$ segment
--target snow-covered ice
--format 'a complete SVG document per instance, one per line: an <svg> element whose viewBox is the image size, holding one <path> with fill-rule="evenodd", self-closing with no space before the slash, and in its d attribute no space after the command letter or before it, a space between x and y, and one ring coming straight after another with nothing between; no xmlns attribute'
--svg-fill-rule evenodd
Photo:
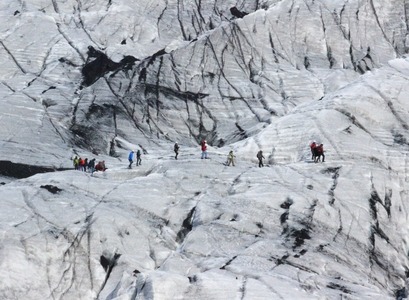
<svg viewBox="0 0 409 300"><path fill-rule="evenodd" d="M408 6L401 1L344 0L328 1L301 0L221 1L124 1L3 1L0 5L0 178L0 299L8 299L274 299L407 299L409 237L408 216L409 64L407 40ZM74 155L106 161L108 170L92 174L72 169ZM325 162L313 163L308 143L314 140L325 145ZM129 150L144 149L142 165L127 169ZM200 159L200 140L208 139L210 159ZM261 148L265 157L265 167L259 169L256 154ZM234 168L224 164L231 149L236 155ZM174 160L173 143L181 145L179 160ZM234 6L245 17L234 17L230 10Z"/></svg>

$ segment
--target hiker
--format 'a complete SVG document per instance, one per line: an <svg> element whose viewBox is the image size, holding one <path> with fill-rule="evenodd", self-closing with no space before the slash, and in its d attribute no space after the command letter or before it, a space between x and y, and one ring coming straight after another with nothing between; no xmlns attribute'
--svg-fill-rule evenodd
<svg viewBox="0 0 409 300"><path fill-rule="evenodd" d="M179 146L177 142L174 144L175 159L177 160L178 155L179 153Z"/></svg>
<svg viewBox="0 0 409 300"><path fill-rule="evenodd" d="M137 166L141 165L141 151L138 149L136 153L137 160L136 163Z"/></svg>
<svg viewBox="0 0 409 300"><path fill-rule="evenodd" d="M325 157L324 153L323 144L319 144L321 145L315 147L314 150L314 162L318 162L321 161L321 155L322 157L322 162L325 162Z"/></svg>
<svg viewBox="0 0 409 300"><path fill-rule="evenodd" d="M262 150L261 150L257 153L257 157L259 162L259 167L264 167L263 160L264 158Z"/></svg>
<svg viewBox="0 0 409 300"><path fill-rule="evenodd" d="M88 164L88 169L92 176L93 172L94 174L95 168L95 158L94 158L90 160Z"/></svg>
<svg viewBox="0 0 409 300"><path fill-rule="evenodd" d="M208 159L207 152L207 144L206 140L203 140L201 143L201 151L202 149L201 159Z"/></svg>
<svg viewBox="0 0 409 300"><path fill-rule="evenodd" d="M227 160L227 166L230 166L231 163L233 167L234 165L235 167L234 160L235 157L233 151L231 150L228 155Z"/></svg>
<svg viewBox="0 0 409 300"><path fill-rule="evenodd" d="M98 171L105 171L107 169L105 165L105 161L99 161L95 167L95 170Z"/></svg>
<svg viewBox="0 0 409 300"><path fill-rule="evenodd" d="M79 162L78 169L79 171L83 171L84 169L84 159L80 157L79 158Z"/></svg>
<svg viewBox="0 0 409 300"><path fill-rule="evenodd" d="M73 165L75 170L78 170L79 164L79 159L76 155L73 160Z"/></svg>
<svg viewBox="0 0 409 300"><path fill-rule="evenodd" d="M85 158L84 160L83 171L86 172L88 164L88 158Z"/></svg>
<svg viewBox="0 0 409 300"><path fill-rule="evenodd" d="M130 152L128 156L129 165L128 168L131 169L132 167L133 160L134 156L134 152L133 150L131 151Z"/></svg>
<svg viewBox="0 0 409 300"><path fill-rule="evenodd" d="M311 152L312 156L312 160L316 161L315 160L314 151L317 146L316 142L314 140L310 145Z"/></svg>

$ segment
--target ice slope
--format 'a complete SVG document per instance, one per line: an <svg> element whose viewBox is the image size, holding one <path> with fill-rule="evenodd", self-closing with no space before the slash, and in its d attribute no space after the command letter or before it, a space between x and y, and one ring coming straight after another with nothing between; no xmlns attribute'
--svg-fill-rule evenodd
<svg viewBox="0 0 409 300"><path fill-rule="evenodd" d="M124 140L134 144L165 140L178 141L194 146L204 136L213 146L221 146L253 136L274 121L285 116L298 106L320 99L354 81L363 73L381 67L389 61L406 53L407 7L402 1L299 1L173 1L42 1L3 1L0 5L1 20L0 39L0 97L2 101L0 152L2 159L34 166L65 168L69 166L67 158L84 150L100 155L113 154ZM229 10L234 6L249 15L237 19ZM89 81L84 79L83 74L89 75Z"/></svg>
<svg viewBox="0 0 409 300"><path fill-rule="evenodd" d="M155 151L143 157L142 166L128 170L126 162L114 164L104 173L89 174L78 171L65 171L38 175L9 183L0 187L2 218L0 228L2 233L0 294L3 299L19 299L28 294L31 299L308 299L393 299L395 293L404 287L407 269L407 186L398 171L385 169L376 162L340 161L318 164L302 161L259 168L252 157L236 156L236 167L223 166L226 155L214 149L209 150L211 159L201 161L199 150L182 147L179 161L174 160L171 151Z"/></svg>

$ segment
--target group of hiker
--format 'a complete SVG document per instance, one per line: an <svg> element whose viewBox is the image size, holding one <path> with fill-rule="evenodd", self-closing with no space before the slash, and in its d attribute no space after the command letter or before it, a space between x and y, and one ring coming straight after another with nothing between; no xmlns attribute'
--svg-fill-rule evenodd
<svg viewBox="0 0 409 300"><path fill-rule="evenodd" d="M201 159L208 159L207 145L207 141L206 140L202 140L201 144L200 142L201 148ZM229 165L235 166L235 156L233 150L231 150L227 156L227 160L225 164L227 166L231 166ZM263 161L264 157L261 149L257 154L256 156L258 160L259 164L259 168L264 166ZM180 148L178 143L176 142L174 145L175 159L177 160L179 154L179 150Z"/></svg>
<svg viewBox="0 0 409 300"><path fill-rule="evenodd" d="M317 142L313 141L310 145L310 147L312 155L312 161L317 162L321 161L321 156L322 158L322 162L326 161L325 160L325 156L324 153L323 144L318 144ZM207 146L207 142L208 141L204 140L201 143L201 159L208 159ZM233 150L231 150L228 155L225 165L230 166L230 165L235 166L234 159L235 161L235 156L233 152ZM259 150L256 156L258 160L258 166L260 167L264 167L263 160L264 158L262 150ZM179 153L179 145L176 143L174 147L175 154L176 154L175 158L176 160Z"/></svg>
<svg viewBox="0 0 409 300"><path fill-rule="evenodd" d="M325 156L324 153L323 144L317 144L314 140L310 145L311 152L312 156L312 160L316 163L320 161L321 161L321 155L322 157L322 162L326 161L325 160Z"/></svg>
<svg viewBox="0 0 409 300"><path fill-rule="evenodd" d="M128 168L131 169L134 161L135 156L136 154L136 166L140 166L141 164L141 151L138 149L137 151L131 150L128 156L129 165Z"/></svg>
<svg viewBox="0 0 409 300"><path fill-rule="evenodd" d="M202 140L201 145L201 159L208 159L207 146L207 142L206 140ZM231 166L229 165L235 166L235 156L233 150L230 150L229 154L228 154L226 163L224 164L227 166ZM256 155L259 161L259 167L263 167L264 166L263 161L264 157L261 149ZM179 147L178 143L175 143L174 147L174 151L176 155L175 158L176 160L179 153Z"/></svg>
<svg viewBox="0 0 409 300"><path fill-rule="evenodd" d="M316 163L320 161L322 156L322 162L325 162L325 157L324 153L323 144L317 144L314 140L310 145L310 147L312 155L312 160ZM226 165L231 166L229 165L235 166L234 160L235 158L235 154L234 156L233 150L231 150L228 155ZM259 150L256 156L258 160L258 163L259 167L264 167L263 160L264 158L262 150ZM202 159L203 157L203 145L202 147ZM207 157L207 152L206 154L206 159Z"/></svg>
<svg viewBox="0 0 409 300"><path fill-rule="evenodd" d="M312 160L316 163L320 161L322 156L322 162L325 162L325 157L324 153L323 144L317 144L314 140L310 145L310 147L312 155ZM227 166L231 166L229 165L235 166L234 160L235 156L232 149L228 154L227 161L225 164ZM258 163L259 167L264 167L263 160L264 158L262 150L259 150L256 156L258 160ZM208 158L206 149L207 151L206 141L202 142L202 159L204 158Z"/></svg>
<svg viewBox="0 0 409 300"><path fill-rule="evenodd" d="M96 165L95 158L91 159L89 162L87 158L84 159L75 155L73 162L75 170L93 173L96 171L104 171L107 169L105 165L105 161L99 161ZM326 161L324 153L323 144L319 144L314 141L310 144L311 153L313 162L317 162L321 161L322 156L322 162ZM140 166L142 161L141 156L141 150L131 150L128 156L129 163L128 168L131 169L136 157L136 166ZM201 159L208 159L207 146L207 142L208 141L204 140L200 143L201 147ZM233 150L230 150L227 157L226 166L235 166L235 157ZM259 168L264 167L263 159L266 159L263 155L263 151L259 150L256 155L258 162ZM177 141L174 145L175 160L179 159L178 158L180 147Z"/></svg>
<svg viewBox="0 0 409 300"><path fill-rule="evenodd" d="M88 158L83 158L76 156L73 159L73 163L74 169L79 171L88 172L92 174L96 171L104 171L107 169L105 165L105 161L100 161L96 164L96 159L94 158L88 161Z"/></svg>
<svg viewBox="0 0 409 300"><path fill-rule="evenodd" d="M235 157L233 150L230 150L230 151L227 157L226 166L231 166L229 165L235 166L235 161L234 163ZM264 158L262 150L259 150L256 156L258 160L258 163L259 167L264 167L263 160Z"/></svg>

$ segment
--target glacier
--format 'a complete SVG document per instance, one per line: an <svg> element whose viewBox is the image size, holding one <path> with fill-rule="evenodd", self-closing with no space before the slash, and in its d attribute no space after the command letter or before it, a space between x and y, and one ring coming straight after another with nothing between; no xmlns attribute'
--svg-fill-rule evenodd
<svg viewBox="0 0 409 300"><path fill-rule="evenodd" d="M409 110L409 62L407 42L409 2L398 0L260 0L256 1L110 0L75 0L51 1L33 0L0 2L1 21L0 34L0 203L1 207L0 292L1 299L294 299L406 299L409 273L408 180ZM73 170L72 160L75 155L106 161L108 170L92 174ZM313 163L308 143L313 140L324 144L326 162ZM136 149L144 150L142 165L128 170L127 153ZM200 140L207 139L210 159L200 160ZM224 165L230 149L237 155L234 168ZM258 168L256 154L261 149L264 153L266 167ZM173 158L173 144L177 141L181 147L178 161Z"/></svg>

